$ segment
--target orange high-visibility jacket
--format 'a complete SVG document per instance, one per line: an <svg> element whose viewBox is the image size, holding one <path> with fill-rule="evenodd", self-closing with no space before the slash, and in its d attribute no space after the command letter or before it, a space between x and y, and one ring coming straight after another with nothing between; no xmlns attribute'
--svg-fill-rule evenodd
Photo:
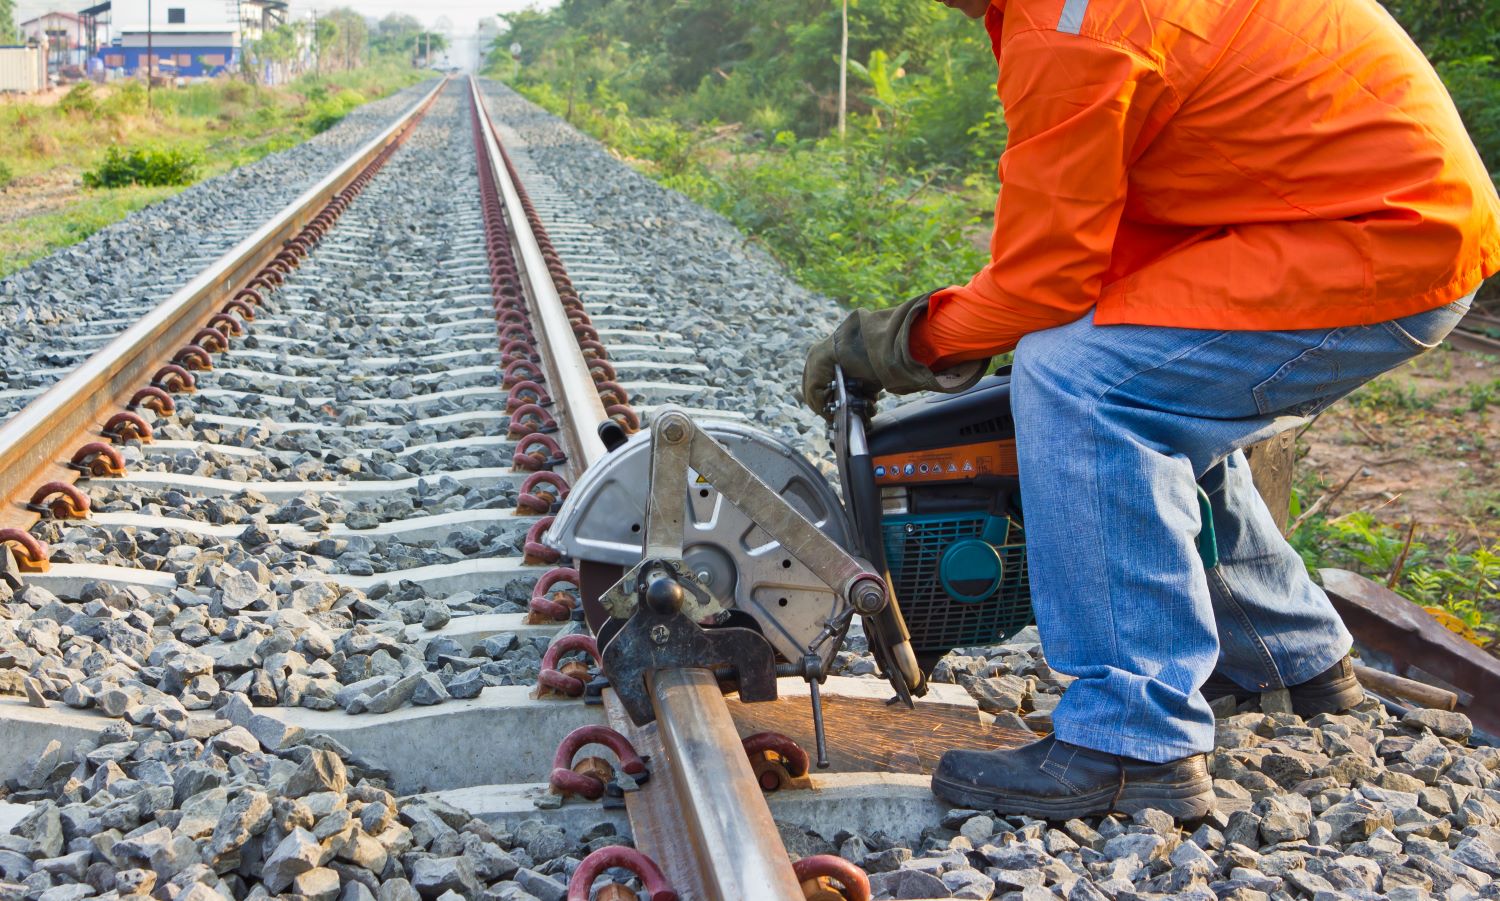
<svg viewBox="0 0 1500 901"><path fill-rule="evenodd" d="M1500 199L1443 85L1421 51L1374 0L996 0L985 18L1000 65L998 88L1010 134L1002 159L991 262L967 284L938 291L910 338L914 357L936 369L1010 349L1025 334L1074 321L1096 307L1096 322L1239 330L1318 328L1379 322L1441 306L1468 293L1500 267Z"/></svg>

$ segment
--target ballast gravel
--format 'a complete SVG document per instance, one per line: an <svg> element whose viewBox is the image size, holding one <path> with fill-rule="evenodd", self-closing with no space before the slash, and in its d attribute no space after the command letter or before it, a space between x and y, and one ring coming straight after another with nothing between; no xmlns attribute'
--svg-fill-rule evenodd
<svg viewBox="0 0 1500 901"><path fill-rule="evenodd" d="M354 109L332 128L296 146L206 180L103 229L78 244L61 249L0 281L0 370L0 417L20 408L26 397L5 397L3 391L45 387L243 238L419 100L434 84L430 80Z"/></svg>

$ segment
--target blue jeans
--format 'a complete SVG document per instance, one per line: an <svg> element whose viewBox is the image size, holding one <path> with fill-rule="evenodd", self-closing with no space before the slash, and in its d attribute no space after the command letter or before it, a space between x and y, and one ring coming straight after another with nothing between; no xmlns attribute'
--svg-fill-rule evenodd
<svg viewBox="0 0 1500 901"><path fill-rule="evenodd" d="M1213 749L1213 713L1197 690L1215 668L1247 688L1269 690L1305 681L1338 662L1350 649L1352 637L1279 530L1253 485L1242 448L1300 424L1360 385L1437 345L1466 313L1472 295L1444 307L1377 325L1274 332L1217 331L1124 325L1094 326L1092 314L1069 325L1027 335L1015 351L1013 392L1030 582L1043 646L1051 667L1075 678L1052 717L1059 740L1157 763ZM1219 566L1206 572L1194 542L1201 525L1196 483L1201 479L1210 498L1220 554Z"/></svg>

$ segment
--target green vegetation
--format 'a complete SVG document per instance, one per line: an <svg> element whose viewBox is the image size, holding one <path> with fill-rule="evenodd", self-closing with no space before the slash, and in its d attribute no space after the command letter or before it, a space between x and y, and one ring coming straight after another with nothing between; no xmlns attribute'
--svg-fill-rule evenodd
<svg viewBox="0 0 1500 901"><path fill-rule="evenodd" d="M0 44L12 43L16 38L16 23L15 19L16 7L15 0L0 0Z"/></svg>
<svg viewBox="0 0 1500 901"><path fill-rule="evenodd" d="M359 68L339 69L331 62L322 74L306 73L282 87L270 87L227 78L204 80L179 88L159 88L151 92L149 109L144 84L128 82L102 87L80 82L53 106L19 103L0 105L0 157L8 169L10 186L0 200L0 277L59 247L74 243L131 211L174 192L159 186L190 184L295 145L312 135L327 130L367 99L385 96L427 76L402 59L385 56Z"/></svg>
<svg viewBox="0 0 1500 901"><path fill-rule="evenodd" d="M200 161L196 154L181 148L139 147L123 151L118 145L107 148L104 160L94 169L85 172L82 177L84 186L92 188L116 188L131 185L154 186L186 185L195 182Z"/></svg>
<svg viewBox="0 0 1500 901"><path fill-rule="evenodd" d="M1368 512L1356 512L1332 518L1313 514L1291 536L1291 541L1311 571L1329 567L1352 570L1390 586L1398 593L1421 606L1443 610L1465 626L1481 643L1491 644L1500 634L1500 540L1478 545L1450 535L1439 549L1412 535L1410 525L1404 528L1380 521ZM1301 513L1302 492L1293 495L1293 520Z"/></svg>

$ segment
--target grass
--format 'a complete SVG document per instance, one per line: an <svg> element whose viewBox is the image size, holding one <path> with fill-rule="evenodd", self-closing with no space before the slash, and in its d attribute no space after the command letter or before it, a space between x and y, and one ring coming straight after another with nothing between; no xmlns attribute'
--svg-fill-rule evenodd
<svg viewBox="0 0 1500 901"><path fill-rule="evenodd" d="M180 187L87 187L84 182L111 156L180 157L197 161L191 181L208 178L295 145L333 126L355 107L414 83L428 75L399 62L379 61L365 68L321 77L304 76L283 87L264 88L224 78L153 91L149 109L143 86L130 83L99 87L82 83L52 106L30 103L0 104L0 155L7 178L0 178L0 278L60 248L78 242L129 213L176 193Z"/></svg>
<svg viewBox="0 0 1500 901"><path fill-rule="evenodd" d="M133 187L87 192L85 201L56 212L42 214L0 225L0 247L4 247L6 261L21 261L14 269L57 249L83 240L103 228L120 220L130 213L178 193L182 187ZM8 273L0 266L0 277Z"/></svg>

